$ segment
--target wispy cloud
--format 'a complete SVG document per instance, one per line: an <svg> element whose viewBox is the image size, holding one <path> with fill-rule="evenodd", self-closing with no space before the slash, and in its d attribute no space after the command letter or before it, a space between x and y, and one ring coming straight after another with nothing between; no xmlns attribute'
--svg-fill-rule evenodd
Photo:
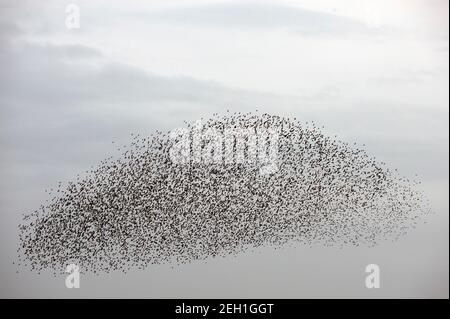
<svg viewBox="0 0 450 319"><path fill-rule="evenodd" d="M251 4L223 3L225 4L201 5L171 9L154 13L142 14L137 15L151 23L155 21L162 23L212 27L223 27L231 29L285 29L304 34L333 34L364 33L373 32L373 29L358 20L330 13L320 12L283 5L267 4Z"/></svg>

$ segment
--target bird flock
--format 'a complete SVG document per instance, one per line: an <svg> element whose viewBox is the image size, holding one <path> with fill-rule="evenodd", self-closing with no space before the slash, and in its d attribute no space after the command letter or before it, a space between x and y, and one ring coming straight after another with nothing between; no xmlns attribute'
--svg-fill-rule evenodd
<svg viewBox="0 0 450 319"><path fill-rule="evenodd" d="M178 264L220 256L234 255L264 246L281 247L294 244L321 245L375 245L381 241L395 240L415 226L419 219L429 211L426 198L416 187L418 183L404 178L357 147L325 135L316 124L257 112L253 113L238 113L216 114L203 121L202 129L213 129L217 132L240 129L256 132L269 129L277 134L276 169L261 171L265 164L262 160L192 161L176 162L171 159L171 151L177 142L170 133L156 132L149 137L133 136L133 142L125 148L118 159L108 158L83 176L58 188L46 204L25 217L19 228L19 263L34 270L50 269L63 272L68 264L75 263L85 272L100 273L117 270L144 269L153 264L171 263ZM245 142L241 149L247 157L252 153L251 144ZM187 132L194 130L194 124L185 122ZM207 149L208 140L200 141L200 149ZM229 150L236 150L238 141L233 141ZM259 145L270 137L260 136ZM192 155L192 147L184 155Z"/></svg>

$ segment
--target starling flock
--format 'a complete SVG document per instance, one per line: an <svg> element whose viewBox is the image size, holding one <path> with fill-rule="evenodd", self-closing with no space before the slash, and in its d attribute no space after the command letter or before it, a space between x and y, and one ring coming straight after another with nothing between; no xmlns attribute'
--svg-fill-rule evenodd
<svg viewBox="0 0 450 319"><path fill-rule="evenodd" d="M194 151L190 140L183 163L172 161L171 150L176 141L170 133L157 132L149 137L134 136L131 145L127 146L119 159L107 158L84 176L57 189L53 197L44 205L25 217L20 229L19 264L35 270L51 269L56 272L63 272L68 264L77 264L83 272L101 273L116 270L145 269L151 264L172 263L177 264L219 256L224 256L263 246L281 247L287 244L354 245L371 246L388 239L396 239L417 223L418 218L430 211L423 194L416 190L417 183L403 178L356 147L324 135L316 125L273 115L254 113L228 113L222 117L216 114L202 123L202 130L212 129L219 134L231 129L255 132L260 146L271 137L256 133L269 129L277 134L277 148L272 169L262 170L267 166L262 157L254 157L250 160L236 160L237 156L221 161L188 160ZM244 157L254 153L248 140L244 135L241 150ZM228 145L228 151L236 153L238 142L237 138ZM225 156L225 142L221 140L220 151L215 150L216 156ZM208 139L200 142L200 151L207 149ZM185 132L191 132L195 125L187 122Z"/></svg>

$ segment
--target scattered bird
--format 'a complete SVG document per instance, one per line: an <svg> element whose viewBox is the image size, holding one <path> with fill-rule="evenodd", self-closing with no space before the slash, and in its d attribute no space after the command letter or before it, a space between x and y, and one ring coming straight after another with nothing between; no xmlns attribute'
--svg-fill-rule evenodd
<svg viewBox="0 0 450 319"><path fill-rule="evenodd" d="M133 141L118 159L106 158L84 178L78 175L76 180L65 185L59 184L57 194L49 202L25 217L20 229L19 263L39 271L47 268L63 272L68 264L75 262L83 271L97 273L119 270L143 269L153 264L170 263L177 264L219 256L234 255L248 249L266 246L280 247L294 243L333 245L372 245L389 238L395 239L414 226L417 219L429 211L425 197L415 189L415 183L402 178L362 151L323 134L315 124L303 125L299 120L258 113L231 113L228 109L225 115L203 120L203 127L223 131L228 128L257 129L270 127L279 133L277 160L277 170L267 174L260 174L261 162L255 161L210 163L192 162L181 165L170 160L169 151L173 143L168 134L158 131L148 137L133 135ZM187 123L188 129L192 129L194 123ZM251 152L247 144L245 151Z"/></svg>

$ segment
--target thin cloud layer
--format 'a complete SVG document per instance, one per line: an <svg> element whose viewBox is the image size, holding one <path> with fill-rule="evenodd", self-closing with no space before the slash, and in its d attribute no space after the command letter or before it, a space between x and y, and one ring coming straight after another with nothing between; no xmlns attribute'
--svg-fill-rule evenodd
<svg viewBox="0 0 450 319"><path fill-rule="evenodd" d="M151 23L154 19L161 23L196 25L202 27L216 27L236 29L244 28L257 29L285 29L304 34L315 35L327 34L332 35L354 33L366 33L371 31L364 23L354 19L333 14L297 8L283 5L265 4L242 4L232 3L230 4L221 4L194 6L166 10L161 12L141 16Z"/></svg>

